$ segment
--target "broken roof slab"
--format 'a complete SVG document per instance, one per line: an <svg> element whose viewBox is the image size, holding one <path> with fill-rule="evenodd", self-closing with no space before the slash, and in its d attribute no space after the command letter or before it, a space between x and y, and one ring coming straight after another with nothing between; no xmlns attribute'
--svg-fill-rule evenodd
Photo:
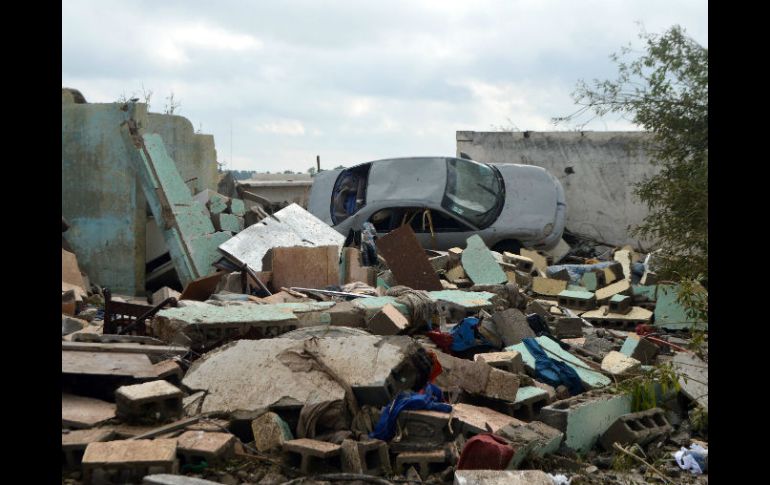
<svg viewBox="0 0 770 485"><path fill-rule="evenodd" d="M241 264L246 264L252 269L259 272L262 268L262 261L268 250L274 247L292 247L297 246L308 247L334 245L341 248L344 243L345 237L325 223L296 204L291 204L259 222L248 227L220 245L219 250L231 259Z"/></svg>

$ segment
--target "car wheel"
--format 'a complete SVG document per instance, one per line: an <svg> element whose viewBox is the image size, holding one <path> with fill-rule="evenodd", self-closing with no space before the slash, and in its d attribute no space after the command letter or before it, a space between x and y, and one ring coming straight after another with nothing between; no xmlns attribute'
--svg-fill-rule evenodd
<svg viewBox="0 0 770 485"><path fill-rule="evenodd" d="M516 240L505 240L497 243L492 249L493 250L500 253L507 252L515 254L520 254L520 250L522 246L520 242Z"/></svg>

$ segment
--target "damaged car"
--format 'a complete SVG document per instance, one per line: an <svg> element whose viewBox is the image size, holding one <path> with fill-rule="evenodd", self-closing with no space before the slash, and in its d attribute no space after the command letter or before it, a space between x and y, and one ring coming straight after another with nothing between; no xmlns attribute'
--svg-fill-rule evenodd
<svg viewBox="0 0 770 485"><path fill-rule="evenodd" d="M410 224L422 246L427 249L447 250L452 247L464 247L467 238L477 233L492 250L518 253L521 247L549 249L558 244L564 230L566 205L563 188L558 180L543 168L529 165L480 163L469 159L449 157L417 157L378 160L343 169L323 171L315 175L308 205L309 211L344 235L360 230L366 221L373 224L379 237L405 224Z"/></svg>

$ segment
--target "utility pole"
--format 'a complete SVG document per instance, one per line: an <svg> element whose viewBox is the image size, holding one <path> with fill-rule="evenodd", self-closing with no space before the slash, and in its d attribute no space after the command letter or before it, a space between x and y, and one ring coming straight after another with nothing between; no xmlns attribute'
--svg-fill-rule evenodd
<svg viewBox="0 0 770 485"><path fill-rule="evenodd" d="M316 159L317 165L317 173L321 171L320 166L320 155L317 155Z"/></svg>

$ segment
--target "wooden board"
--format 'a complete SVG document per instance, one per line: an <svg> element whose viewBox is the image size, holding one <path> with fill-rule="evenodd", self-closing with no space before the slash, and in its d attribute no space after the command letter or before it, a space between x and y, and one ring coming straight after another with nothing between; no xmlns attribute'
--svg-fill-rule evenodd
<svg viewBox="0 0 770 485"><path fill-rule="evenodd" d="M144 354L132 353L71 351L62 350L62 374L71 374L126 376L137 378L155 378L157 374L148 356Z"/></svg>
<svg viewBox="0 0 770 485"><path fill-rule="evenodd" d="M379 239L376 244L378 251L386 261L398 285L403 285L414 289L432 291L438 291L443 289L438 276L434 270L424 250L419 243L410 225L404 225Z"/></svg>
<svg viewBox="0 0 770 485"><path fill-rule="evenodd" d="M62 248L62 282L65 283L76 286L85 291L85 283L79 269L76 256L72 253Z"/></svg>
<svg viewBox="0 0 770 485"><path fill-rule="evenodd" d="M108 402L97 399L62 393L62 427L75 428L90 428L115 417L116 413L116 405Z"/></svg>
<svg viewBox="0 0 770 485"><path fill-rule="evenodd" d="M271 267L272 273L272 285L276 290L283 287L299 287L321 289L333 285L339 285L339 247L331 246L307 247L277 247L272 249Z"/></svg>
<svg viewBox="0 0 770 485"><path fill-rule="evenodd" d="M105 343L74 341L62 341L62 351L71 351L100 352L131 354L144 354L150 356L183 356L189 352L187 347L160 345L151 345L135 343Z"/></svg>
<svg viewBox="0 0 770 485"><path fill-rule="evenodd" d="M184 289L178 300L189 300L204 301L208 299L215 290L217 286L226 272L220 271L213 274L196 279L189 283Z"/></svg>

